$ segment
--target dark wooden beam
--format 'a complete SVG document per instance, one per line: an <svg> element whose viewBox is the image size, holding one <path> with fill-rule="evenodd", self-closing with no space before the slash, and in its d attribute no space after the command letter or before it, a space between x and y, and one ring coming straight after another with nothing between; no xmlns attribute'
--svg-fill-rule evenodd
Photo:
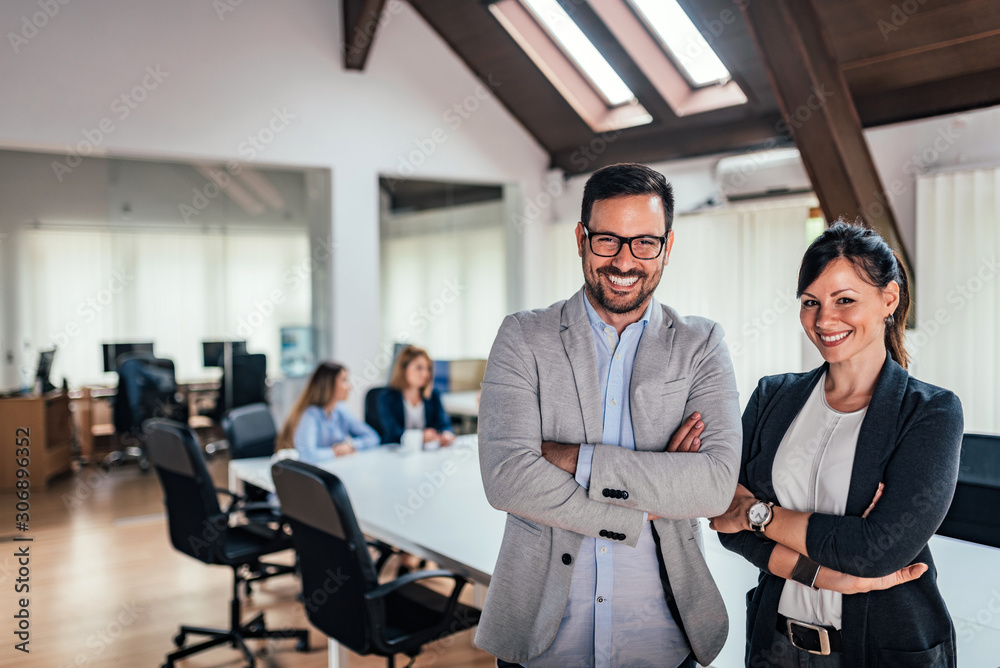
<svg viewBox="0 0 1000 668"><path fill-rule="evenodd" d="M955 113L993 106L1000 104L1000 68L994 70L952 77L939 81L898 89L881 91L875 94L855 97L855 104L864 127L871 127Z"/></svg>
<svg viewBox="0 0 1000 668"><path fill-rule="evenodd" d="M828 222L842 216L851 219L860 217L877 230L911 267L909 255L902 244L897 223L863 135L861 123L847 84L838 64L829 35L818 14L813 0L769 0L765 2L741 3L745 19L766 68L785 123L798 148Z"/></svg>
<svg viewBox="0 0 1000 668"><path fill-rule="evenodd" d="M620 162L638 162L649 163L721 153L782 147L790 145L788 137L780 134L776 128L783 120L775 114L768 114L762 117L724 122L715 127L694 127L669 131L657 128L646 130L640 128L596 134L588 141L578 146L564 148L553 152L551 166L572 174L588 173L608 165Z"/></svg>
<svg viewBox="0 0 1000 668"><path fill-rule="evenodd" d="M344 58L344 65L346 69L363 70L378 28L381 15L385 0L343 0L343 14L342 19L344 34L343 44Z"/></svg>

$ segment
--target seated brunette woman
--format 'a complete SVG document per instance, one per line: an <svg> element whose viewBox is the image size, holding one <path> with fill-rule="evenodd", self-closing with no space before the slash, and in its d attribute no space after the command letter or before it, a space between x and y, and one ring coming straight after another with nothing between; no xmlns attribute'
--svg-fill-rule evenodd
<svg viewBox="0 0 1000 668"><path fill-rule="evenodd" d="M302 461L315 464L335 457L378 446L380 442L379 435L368 425L354 417L343 402L348 398L352 386L346 368L329 361L320 364L310 379L306 388L294 406L278 437L277 448L296 448Z"/></svg>
<svg viewBox="0 0 1000 668"><path fill-rule="evenodd" d="M389 385L378 397L378 414L381 425L383 443L399 443L404 431L410 429L424 430L423 443L439 441L442 446L448 446L455 438L450 420L442 405L439 393L433 389L433 364L425 350L410 345L401 351L396 361Z"/></svg>
<svg viewBox="0 0 1000 668"><path fill-rule="evenodd" d="M954 393L915 379L908 372L903 333L910 303L906 270L886 243L874 230L838 222L816 239L805 253L798 277L801 325L826 362L814 371L763 377L743 414L744 441L739 484L729 511L711 522L723 545L760 568L759 585L747 594L747 665L864 667L887 666L955 667L955 629L936 583L936 569L927 543L945 517L956 485L963 428L962 406Z"/></svg>

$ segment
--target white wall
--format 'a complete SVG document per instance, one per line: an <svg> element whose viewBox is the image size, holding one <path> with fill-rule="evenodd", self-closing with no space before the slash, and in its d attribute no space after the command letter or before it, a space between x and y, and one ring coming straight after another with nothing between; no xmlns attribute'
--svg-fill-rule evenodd
<svg viewBox="0 0 1000 668"><path fill-rule="evenodd" d="M537 192L548 156L406 3L389 0L364 73L343 71L340 50L340 3L327 0L289 0L279 3L244 0L220 17L215 4L198 0L104 0L99 3L67 2L36 31L25 30L26 42L0 44L0 81L4 82L0 105L0 147L62 151L89 138L110 154L188 159L247 160L260 164L327 167L333 170L331 231L334 242L330 320L334 355L355 370L376 357L379 326L378 174L402 174L416 177L517 184L527 198ZM16 32L40 10L33 0L13 0L0 4L0 25ZM62 174L64 187L73 188L77 173ZM258 135L259 151L247 143L250 135ZM130 108L122 96L144 99ZM18 341L4 341L4 349L17 349ZM463 115L447 112L463 104ZM499 86L517 83L493 80Z"/></svg>

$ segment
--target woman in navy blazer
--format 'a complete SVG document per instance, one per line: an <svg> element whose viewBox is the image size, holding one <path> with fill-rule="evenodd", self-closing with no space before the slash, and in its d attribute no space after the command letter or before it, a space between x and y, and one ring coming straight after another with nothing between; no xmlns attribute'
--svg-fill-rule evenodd
<svg viewBox="0 0 1000 668"><path fill-rule="evenodd" d="M455 437L450 419L444 409L438 392L433 389L433 364L425 350L409 345L402 350L397 358L389 385L378 397L378 415L383 443L398 443L408 426L407 413L411 416L409 423L410 427L424 430L424 443L438 441L443 446L451 445Z"/></svg>
<svg viewBox="0 0 1000 668"><path fill-rule="evenodd" d="M936 569L927 543L945 517L956 485L963 426L962 406L954 393L913 378L906 370L908 357L902 343L909 302L906 272L884 240L871 230L838 222L821 235L806 252L799 275L800 318L807 335L822 354L826 363L812 372L764 377L751 397L743 415L744 441L739 485L729 512L711 521L725 547L743 556L761 570L758 585L747 594L747 666L948 666L956 666L954 627L936 583ZM777 451L808 400L816 401L820 394L834 419L854 414L860 418L852 464L837 473L808 474L810 463L796 469ZM778 615L786 585L807 598L815 588L840 592L840 628L803 625ZM819 476L810 489L841 486L843 514L779 507L776 486L787 489L779 476ZM822 651L820 637L825 634L830 651L825 657L801 648ZM826 450L810 464L819 467L832 453ZM853 440L842 437L835 447Z"/></svg>

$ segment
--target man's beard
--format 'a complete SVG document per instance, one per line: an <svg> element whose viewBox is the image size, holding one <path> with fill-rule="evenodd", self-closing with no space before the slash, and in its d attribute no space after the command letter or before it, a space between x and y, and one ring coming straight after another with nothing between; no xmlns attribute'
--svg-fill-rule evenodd
<svg viewBox="0 0 1000 668"><path fill-rule="evenodd" d="M653 280L649 281L649 274L635 269L624 274L611 266L600 267L594 272L599 276L596 281L591 281L591 274L584 268L585 281L588 294L601 308L608 312L618 314L625 314L637 310L655 290L659 283L662 273ZM599 277L603 274L623 278L637 276L640 287L637 293L633 296L628 297L615 295L609 291L604 283Z"/></svg>

